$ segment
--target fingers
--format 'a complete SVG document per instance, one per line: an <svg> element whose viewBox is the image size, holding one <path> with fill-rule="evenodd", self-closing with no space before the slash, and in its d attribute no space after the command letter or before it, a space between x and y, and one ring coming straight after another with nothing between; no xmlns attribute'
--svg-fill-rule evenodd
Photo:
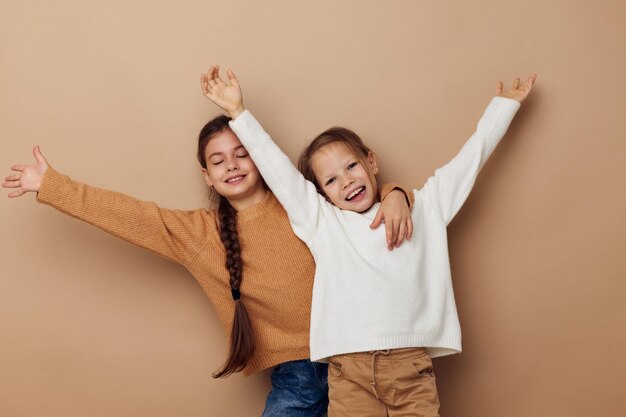
<svg viewBox="0 0 626 417"><path fill-rule="evenodd" d="M229 69L227 71L227 76L231 85L233 85L239 87L239 84L237 79L233 71Z"/></svg>
<svg viewBox="0 0 626 417"><path fill-rule="evenodd" d="M537 77L537 75L533 73L522 84L520 77L516 77L513 81L511 88L504 91L503 83L499 81L496 88L496 95L499 96L508 98L513 99L521 103L525 100L529 93Z"/></svg>
<svg viewBox="0 0 626 417"><path fill-rule="evenodd" d="M8 194L8 195L9 198L13 198L18 197L26 193L25 192L25 191L21 188L16 191Z"/></svg>
<svg viewBox="0 0 626 417"><path fill-rule="evenodd" d="M2 183L2 185L3 188L16 188L20 187L20 181L18 180L14 180L10 181L8 180Z"/></svg>
<svg viewBox="0 0 626 417"><path fill-rule="evenodd" d="M212 87L216 84L213 80L214 74L213 76L214 70L212 66L207 72L206 74L201 74L201 81L200 79L202 92L206 97L210 96L212 92Z"/></svg>
<svg viewBox="0 0 626 417"><path fill-rule="evenodd" d="M215 81L215 85L224 86L226 85L224 81L221 78L219 74L219 67L220 66L216 65L213 79Z"/></svg>
<svg viewBox="0 0 626 417"><path fill-rule="evenodd" d="M397 223L392 220L390 221L387 220L385 223L386 233L386 238L388 250L393 250L394 245L396 238L397 232L395 224Z"/></svg>
<svg viewBox="0 0 626 417"><path fill-rule="evenodd" d="M395 248L400 247L400 246L404 240L405 239L407 230L406 223L401 221L399 225L399 229L396 237L395 244Z"/></svg>
<svg viewBox="0 0 626 417"><path fill-rule="evenodd" d="M22 172L26 167L26 165L20 164L16 165L11 166L11 170L19 172Z"/></svg>
<svg viewBox="0 0 626 417"><path fill-rule="evenodd" d="M200 80L202 92L204 96L210 99L214 93L213 90L217 85L217 83L215 80L217 69L215 66L211 66L208 70L206 74L201 74L201 80Z"/></svg>
<svg viewBox="0 0 626 417"><path fill-rule="evenodd" d="M498 95L502 94L503 90L503 83L502 81L498 81L496 89L496 95Z"/></svg>
<svg viewBox="0 0 626 417"><path fill-rule="evenodd" d="M201 78L201 82L204 94L207 95L213 93L213 89L218 86L223 87L227 85L221 78L219 74L219 65L214 65L216 66L211 66L207 72L206 76L203 75ZM229 80L231 80L231 74L234 78L234 74L229 69ZM237 81L235 77L235 84Z"/></svg>
<svg viewBox="0 0 626 417"><path fill-rule="evenodd" d="M6 176L2 185L5 188L16 188L20 186L20 180L21 174L14 174L12 175Z"/></svg>
<svg viewBox="0 0 626 417"><path fill-rule="evenodd" d="M205 96L209 94L208 87L208 79L207 74L202 73L201 76L200 80L201 90L203 94Z"/></svg>
<svg viewBox="0 0 626 417"><path fill-rule="evenodd" d="M376 215L370 226L371 229L375 229L379 227L382 222L383 218L382 210L379 209L379 210Z"/></svg>
<svg viewBox="0 0 626 417"><path fill-rule="evenodd" d="M41 152L40 148L38 145L33 148L33 154L37 163L42 163L47 165L47 161Z"/></svg>
<svg viewBox="0 0 626 417"><path fill-rule="evenodd" d="M202 91L207 98L211 98L214 94L218 94L225 87L231 85L239 88L239 84L237 78L232 70L227 70L228 84L219 76L219 65L214 65L209 68L206 74L201 74L200 82ZM220 87L220 90L215 90L216 87Z"/></svg>
<svg viewBox="0 0 626 417"><path fill-rule="evenodd" d="M407 222L407 233L406 240L410 240L412 236L413 232L413 225L412 220L410 217Z"/></svg>
<svg viewBox="0 0 626 417"><path fill-rule="evenodd" d="M537 76L536 74L532 74L532 75L528 77L524 85L524 90L525 88L526 92L529 92L534 84L535 80L536 80Z"/></svg>
<svg viewBox="0 0 626 417"><path fill-rule="evenodd" d="M214 78L216 83L216 85L224 86L226 85L224 81L221 78L219 74L219 66L216 66L215 74Z"/></svg>
<svg viewBox="0 0 626 417"><path fill-rule="evenodd" d="M208 78L207 83L208 81L209 90L214 87L215 87L217 83L215 79L217 75L218 69L216 66L211 66L208 72Z"/></svg>

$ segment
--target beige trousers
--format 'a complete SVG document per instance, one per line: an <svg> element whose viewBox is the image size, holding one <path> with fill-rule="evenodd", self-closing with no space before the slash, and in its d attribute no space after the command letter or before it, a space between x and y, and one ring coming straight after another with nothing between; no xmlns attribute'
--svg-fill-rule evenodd
<svg viewBox="0 0 626 417"><path fill-rule="evenodd" d="M397 349L339 355L329 358L328 382L329 386L329 400L328 417L406 417L410 416L439 417L439 402L431 358L423 347Z"/></svg>

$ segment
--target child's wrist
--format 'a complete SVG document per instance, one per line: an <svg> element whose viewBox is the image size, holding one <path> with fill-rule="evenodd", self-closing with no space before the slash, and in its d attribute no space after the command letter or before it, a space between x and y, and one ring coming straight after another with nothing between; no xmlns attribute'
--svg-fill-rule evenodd
<svg viewBox="0 0 626 417"><path fill-rule="evenodd" d="M229 116L234 120L245 111L245 107L242 105L232 110L229 110Z"/></svg>

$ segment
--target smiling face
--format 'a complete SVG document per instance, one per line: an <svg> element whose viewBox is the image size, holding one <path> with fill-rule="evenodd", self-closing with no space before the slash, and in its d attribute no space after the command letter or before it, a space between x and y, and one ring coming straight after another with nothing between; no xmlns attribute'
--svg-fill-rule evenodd
<svg viewBox="0 0 626 417"><path fill-rule="evenodd" d="M246 150L231 129L227 128L215 134L208 142L204 150L206 165L202 170L206 183L218 193L226 198L235 209L239 211L259 202L266 196L266 190L261 175Z"/></svg>
<svg viewBox="0 0 626 417"><path fill-rule="evenodd" d="M311 166L317 183L330 202L341 209L362 212L368 210L377 200L378 193L377 188L377 181L375 176L378 172L378 165L374 154L370 151L365 159L360 157L345 143L336 141L325 145L313 153L311 160Z"/></svg>

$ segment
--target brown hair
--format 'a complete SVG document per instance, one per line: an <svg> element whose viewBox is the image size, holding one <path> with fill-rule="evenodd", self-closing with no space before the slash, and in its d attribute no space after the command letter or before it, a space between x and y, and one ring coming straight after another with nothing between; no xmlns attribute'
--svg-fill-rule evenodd
<svg viewBox="0 0 626 417"><path fill-rule="evenodd" d="M317 190L320 194L325 195L322 186L318 182L312 167L312 158L315 153L325 146L335 142L339 142L345 144L354 154L365 167L372 180L374 176L367 161L371 149L366 146L358 135L353 131L349 129L341 127L331 127L320 134L312 140L299 157L298 168L305 178L316 186Z"/></svg>
<svg viewBox="0 0 626 417"><path fill-rule="evenodd" d="M230 277L230 284L235 306L234 316L231 333L229 355L221 369L213 374L214 378L226 377L245 368L253 355L255 348L255 342L249 317L243 302L240 298L240 289L243 272L243 265L241 257L241 251L237 229L237 212L225 197L219 195L218 214L220 233L220 237L226 252L226 264ZM224 114L211 120L204 126L199 135L197 157L202 167L206 169L205 149L209 141L219 133L230 128L228 123L231 119Z"/></svg>

